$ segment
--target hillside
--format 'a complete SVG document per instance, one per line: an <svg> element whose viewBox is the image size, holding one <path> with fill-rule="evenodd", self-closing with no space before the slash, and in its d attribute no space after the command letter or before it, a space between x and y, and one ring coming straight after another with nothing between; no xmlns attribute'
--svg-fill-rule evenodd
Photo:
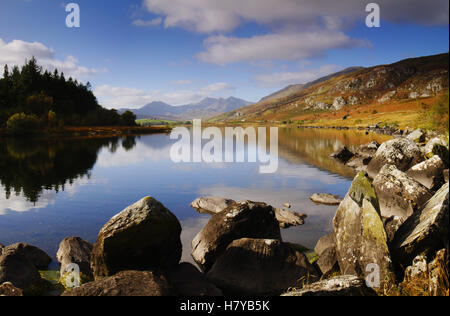
<svg viewBox="0 0 450 316"><path fill-rule="evenodd" d="M367 68L350 68L354 71L346 71L328 76L304 85L301 89L280 98L268 97L255 104L216 117L211 121L239 121L260 122L271 121L276 122L291 121L313 125L335 126L344 125L355 125L366 126L370 124L387 121L401 125L413 125L421 111L431 105L440 94L448 93L449 82L448 75L448 53L432 56L408 59L389 65L383 65Z"/></svg>
<svg viewBox="0 0 450 316"><path fill-rule="evenodd" d="M226 99L222 98L206 98L199 102L180 106L173 106L163 102L152 102L139 109L129 110L134 112L138 119L158 119L180 121L196 119L207 119L218 115L224 113L235 110L244 106L251 104L251 103L244 100L232 97ZM123 112L127 109L123 109L119 111L119 113Z"/></svg>

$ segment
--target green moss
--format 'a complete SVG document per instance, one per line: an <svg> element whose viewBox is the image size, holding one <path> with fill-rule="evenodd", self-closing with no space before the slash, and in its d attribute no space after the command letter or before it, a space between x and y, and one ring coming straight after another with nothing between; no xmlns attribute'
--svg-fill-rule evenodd
<svg viewBox="0 0 450 316"><path fill-rule="evenodd" d="M380 213L380 209L378 199L375 190L372 185L369 179L366 177L364 172L360 172L355 178L350 189L348 193L351 198L361 207L363 205L363 201L366 200L370 202L376 210L379 215Z"/></svg>
<svg viewBox="0 0 450 316"><path fill-rule="evenodd" d="M385 246L387 251L387 235L385 231L384 226L380 217L377 211L369 201L365 200L363 202L361 218L362 221L363 235L366 239L374 240L377 244L381 246Z"/></svg>

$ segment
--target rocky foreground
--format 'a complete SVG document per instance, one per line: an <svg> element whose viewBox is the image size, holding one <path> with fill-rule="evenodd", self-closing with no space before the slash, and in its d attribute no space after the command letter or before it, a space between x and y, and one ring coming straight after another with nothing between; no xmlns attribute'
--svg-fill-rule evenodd
<svg viewBox="0 0 450 316"><path fill-rule="evenodd" d="M416 131L405 137L397 138L380 145L375 142L362 146L354 153L344 147L332 156L359 171L343 201L336 196L320 194L311 198L315 202L338 206L333 222L333 232L319 240L313 252L299 245L283 242L279 229L303 224L306 216L290 210L278 209L261 202L241 201L215 197L199 198L190 205L199 212L211 214L210 220L192 241L192 256L200 269L188 263L180 263L182 248L180 237L182 227L174 214L154 198L147 197L130 206L109 220L99 232L97 242L93 245L77 237L66 238L61 243L56 257L61 264L60 278L49 282L48 274L44 273L51 261L48 255L36 247L22 243L6 246L0 245L0 296L45 295L84 296L212 296L235 295L332 296L416 295L448 295L449 194L448 173L448 138L436 137L431 138L421 131ZM71 271L73 262L79 266L81 287L69 288L66 277Z"/></svg>

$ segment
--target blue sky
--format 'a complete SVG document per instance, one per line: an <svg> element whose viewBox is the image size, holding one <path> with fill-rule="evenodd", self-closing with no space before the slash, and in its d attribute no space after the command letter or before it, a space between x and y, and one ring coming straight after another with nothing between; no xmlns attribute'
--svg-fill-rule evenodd
<svg viewBox="0 0 450 316"><path fill-rule="evenodd" d="M65 5L70 3L57 0L0 0L0 66L17 64L34 55L45 68L52 69L56 67L84 82L90 81L101 104L109 108L140 107L152 101L162 101L175 105L197 102L206 97L238 97L251 101L255 101L289 84L307 82L350 66L370 66L395 62L405 58L443 53L449 51L448 0L420 0L378 0L381 16L381 28L368 28L365 23L366 16L365 5L371 1L349 0L134 0L109 1L105 0L78 0L81 16L81 28L67 28Z"/></svg>

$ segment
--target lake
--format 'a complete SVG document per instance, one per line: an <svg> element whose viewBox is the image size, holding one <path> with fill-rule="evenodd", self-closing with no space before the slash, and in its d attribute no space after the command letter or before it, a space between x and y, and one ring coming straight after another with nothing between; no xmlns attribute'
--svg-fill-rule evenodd
<svg viewBox="0 0 450 316"><path fill-rule="evenodd" d="M74 138L35 140L6 138L0 139L0 243L6 245L18 242L25 242L39 247L55 258L59 244L64 237L77 236L94 243L99 230L110 218L128 206L146 196L152 196L161 202L177 216L182 225L183 261L191 261L191 241L207 222L210 215L200 215L188 205L198 196L218 196L241 200L263 201L277 208L289 202L293 210L308 215L305 225L282 230L282 239L312 248L320 237L331 232L331 223L337 207L313 204L308 198L315 193L329 193L344 196L349 188L355 172L328 156L340 146L345 145L350 148L375 140L382 142L390 137L373 134L367 135L362 131L345 131L287 128L279 128L279 166L277 172L272 174L259 174L259 163L174 163L170 158L170 150L175 141L170 139L168 134L159 134L110 138ZM57 268L57 262L52 262L52 268Z"/></svg>

